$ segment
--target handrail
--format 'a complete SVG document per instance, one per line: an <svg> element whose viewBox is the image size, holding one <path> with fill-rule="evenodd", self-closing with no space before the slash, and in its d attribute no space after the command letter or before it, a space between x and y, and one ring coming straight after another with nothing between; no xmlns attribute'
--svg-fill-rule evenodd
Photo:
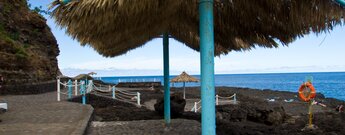
<svg viewBox="0 0 345 135"><path fill-rule="evenodd" d="M234 99L229 101L233 101L236 105L237 104L236 93L232 94L234 95L227 97L223 97L218 95L214 96L216 97L216 105L219 105L219 102L230 102L228 101L219 101L219 99L229 99L233 98ZM194 102L194 105L191 110L192 111L196 113L197 112L201 109L202 106L199 104L201 104L201 100L197 101L199 102Z"/></svg>
<svg viewBox="0 0 345 135"><path fill-rule="evenodd" d="M232 96L226 97L221 97L223 96L216 95L216 105L219 105L219 102L230 102L228 101L221 101L218 99L229 99L233 98L234 99L229 101L233 101L236 105L237 103L236 93L235 92Z"/></svg>
<svg viewBox="0 0 345 135"><path fill-rule="evenodd" d="M85 94L87 93L91 93L100 96L115 99L121 101L135 104L135 101L138 106L142 106L140 104L140 93L138 92L131 92L127 90L122 89L118 89L114 86L108 85L104 85L109 87L107 88L103 87L100 85L96 83L96 84L91 81L90 80L87 86L84 82L85 81L80 81L80 84L76 79L73 83L70 79L68 83L64 83L60 82L60 79L57 79L57 100L60 101L61 95L68 95L68 98L72 98L72 87L76 88L75 89L75 96L79 95L78 94L78 86L80 86L80 93L83 97L83 104L87 103L85 98L86 98ZM62 92L60 86L62 85L69 88L67 92Z"/></svg>

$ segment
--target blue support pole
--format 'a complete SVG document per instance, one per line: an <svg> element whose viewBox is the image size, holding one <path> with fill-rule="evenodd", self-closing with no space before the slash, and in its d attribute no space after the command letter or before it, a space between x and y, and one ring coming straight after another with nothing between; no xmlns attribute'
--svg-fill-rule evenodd
<svg viewBox="0 0 345 135"><path fill-rule="evenodd" d="M345 7L345 0L335 0L337 3L344 7Z"/></svg>
<svg viewBox="0 0 345 135"><path fill-rule="evenodd" d="M59 0L61 2L59 3L65 4L67 4L72 1L70 0Z"/></svg>
<svg viewBox="0 0 345 135"><path fill-rule="evenodd" d="M81 87L80 92L82 95L82 104L85 105L86 103L86 96L85 98L86 88L85 90L86 86L85 88L86 85L84 81L80 81L81 83Z"/></svg>
<svg viewBox="0 0 345 135"><path fill-rule="evenodd" d="M86 104L86 100L85 93L82 98L82 104L85 105Z"/></svg>
<svg viewBox="0 0 345 135"><path fill-rule="evenodd" d="M170 83L169 66L169 39L168 34L163 34L163 47L164 71L164 117L166 125L166 126L170 126L171 119L170 112Z"/></svg>
<svg viewBox="0 0 345 135"><path fill-rule="evenodd" d="M183 82L183 99L187 99L185 97L185 82Z"/></svg>
<svg viewBox="0 0 345 135"><path fill-rule="evenodd" d="M216 118L215 113L215 102L214 69L214 37L213 14L213 0L199 0L199 6L200 22L199 26L200 36L200 47L201 69L201 93L202 113L201 111L202 119L202 135L216 135L216 121L215 123Z"/></svg>
<svg viewBox="0 0 345 135"><path fill-rule="evenodd" d="M68 81L68 99L71 99L72 97L72 86L73 88L72 83L72 82L70 78Z"/></svg>

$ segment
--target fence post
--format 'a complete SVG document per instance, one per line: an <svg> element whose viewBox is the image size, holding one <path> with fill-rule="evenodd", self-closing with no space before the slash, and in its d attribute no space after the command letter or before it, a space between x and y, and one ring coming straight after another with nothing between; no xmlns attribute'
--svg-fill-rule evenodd
<svg viewBox="0 0 345 135"><path fill-rule="evenodd" d="M237 104L236 92L234 95L234 103Z"/></svg>
<svg viewBox="0 0 345 135"><path fill-rule="evenodd" d="M72 82L69 78L68 83L68 99L71 99L72 97L72 89L73 85L72 87Z"/></svg>
<svg viewBox="0 0 345 135"><path fill-rule="evenodd" d="M60 101L60 78L58 78L57 81L57 101Z"/></svg>
<svg viewBox="0 0 345 135"><path fill-rule="evenodd" d="M79 95L78 94L78 81L76 80L74 81L75 87L75 96Z"/></svg>
<svg viewBox="0 0 345 135"><path fill-rule="evenodd" d="M93 80L87 80L89 81L88 86L88 87L87 91L88 89L87 93L90 93L92 91L93 87L92 84L93 86Z"/></svg>
<svg viewBox="0 0 345 135"><path fill-rule="evenodd" d="M86 103L85 90L85 82L81 80L80 82L81 84L81 92L80 92L82 95L82 104L85 105Z"/></svg>
<svg viewBox="0 0 345 135"><path fill-rule="evenodd" d="M219 101L218 97L219 97L217 93L216 98L216 105L219 105Z"/></svg>
<svg viewBox="0 0 345 135"><path fill-rule="evenodd" d="M65 82L64 80L63 84L67 84L66 80ZM67 85L63 85L64 87L65 89Z"/></svg>
<svg viewBox="0 0 345 135"><path fill-rule="evenodd" d="M140 94L141 93L137 92L137 103L140 107Z"/></svg>
<svg viewBox="0 0 345 135"><path fill-rule="evenodd" d="M197 110L197 102L194 102L194 111L196 114Z"/></svg>
<svg viewBox="0 0 345 135"><path fill-rule="evenodd" d="M115 86L113 86L112 89L112 98L115 99L116 99L115 94Z"/></svg>

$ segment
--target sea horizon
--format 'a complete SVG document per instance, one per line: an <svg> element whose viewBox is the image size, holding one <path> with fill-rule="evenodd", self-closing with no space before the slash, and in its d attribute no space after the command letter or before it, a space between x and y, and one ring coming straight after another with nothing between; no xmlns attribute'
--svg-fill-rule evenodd
<svg viewBox="0 0 345 135"><path fill-rule="evenodd" d="M312 82L317 91L318 92L323 94L327 97L335 98L345 100L345 72L299 72L297 73L271 73L231 74L215 74L215 86L218 87L224 86L227 87L232 87L249 88L261 90L267 89L281 91L297 92L298 88L311 76L312 78ZM102 77L95 77L96 80L101 80L108 83L112 83L116 84L120 82L160 82L163 86L164 80L162 75L155 76L124 76ZM186 87L196 87L200 86L200 82L196 83L186 83ZM183 87L182 83L175 83L170 85L173 87ZM198 79L200 79L200 75L190 75ZM170 75L170 79L175 77L178 75Z"/></svg>
<svg viewBox="0 0 345 135"><path fill-rule="evenodd" d="M314 73L345 73L345 71L318 71L308 72L304 72L300 71L302 72L265 72L249 73L217 73L219 74L215 73L214 75L247 75L264 74L297 74ZM160 75L117 75L103 76L99 76L95 75L92 77L103 77L101 78L106 77L152 77L163 76L162 74ZM200 74L190 74L188 75L195 76L200 76ZM177 76L180 74L170 74L170 76ZM189 73L187 72L186 72L187 74Z"/></svg>

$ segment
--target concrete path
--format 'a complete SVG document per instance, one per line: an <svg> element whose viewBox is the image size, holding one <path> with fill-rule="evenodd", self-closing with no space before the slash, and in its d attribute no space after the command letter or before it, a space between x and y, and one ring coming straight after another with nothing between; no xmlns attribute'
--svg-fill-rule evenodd
<svg viewBox="0 0 345 135"><path fill-rule="evenodd" d="M0 96L0 99L8 102L8 111L0 116L1 121L0 124L0 135L82 135L86 130L88 122L93 112L93 108L89 105L84 105L76 103L68 102L64 100L60 102L56 102L56 92L52 92L48 93L35 95L5 96Z"/></svg>

